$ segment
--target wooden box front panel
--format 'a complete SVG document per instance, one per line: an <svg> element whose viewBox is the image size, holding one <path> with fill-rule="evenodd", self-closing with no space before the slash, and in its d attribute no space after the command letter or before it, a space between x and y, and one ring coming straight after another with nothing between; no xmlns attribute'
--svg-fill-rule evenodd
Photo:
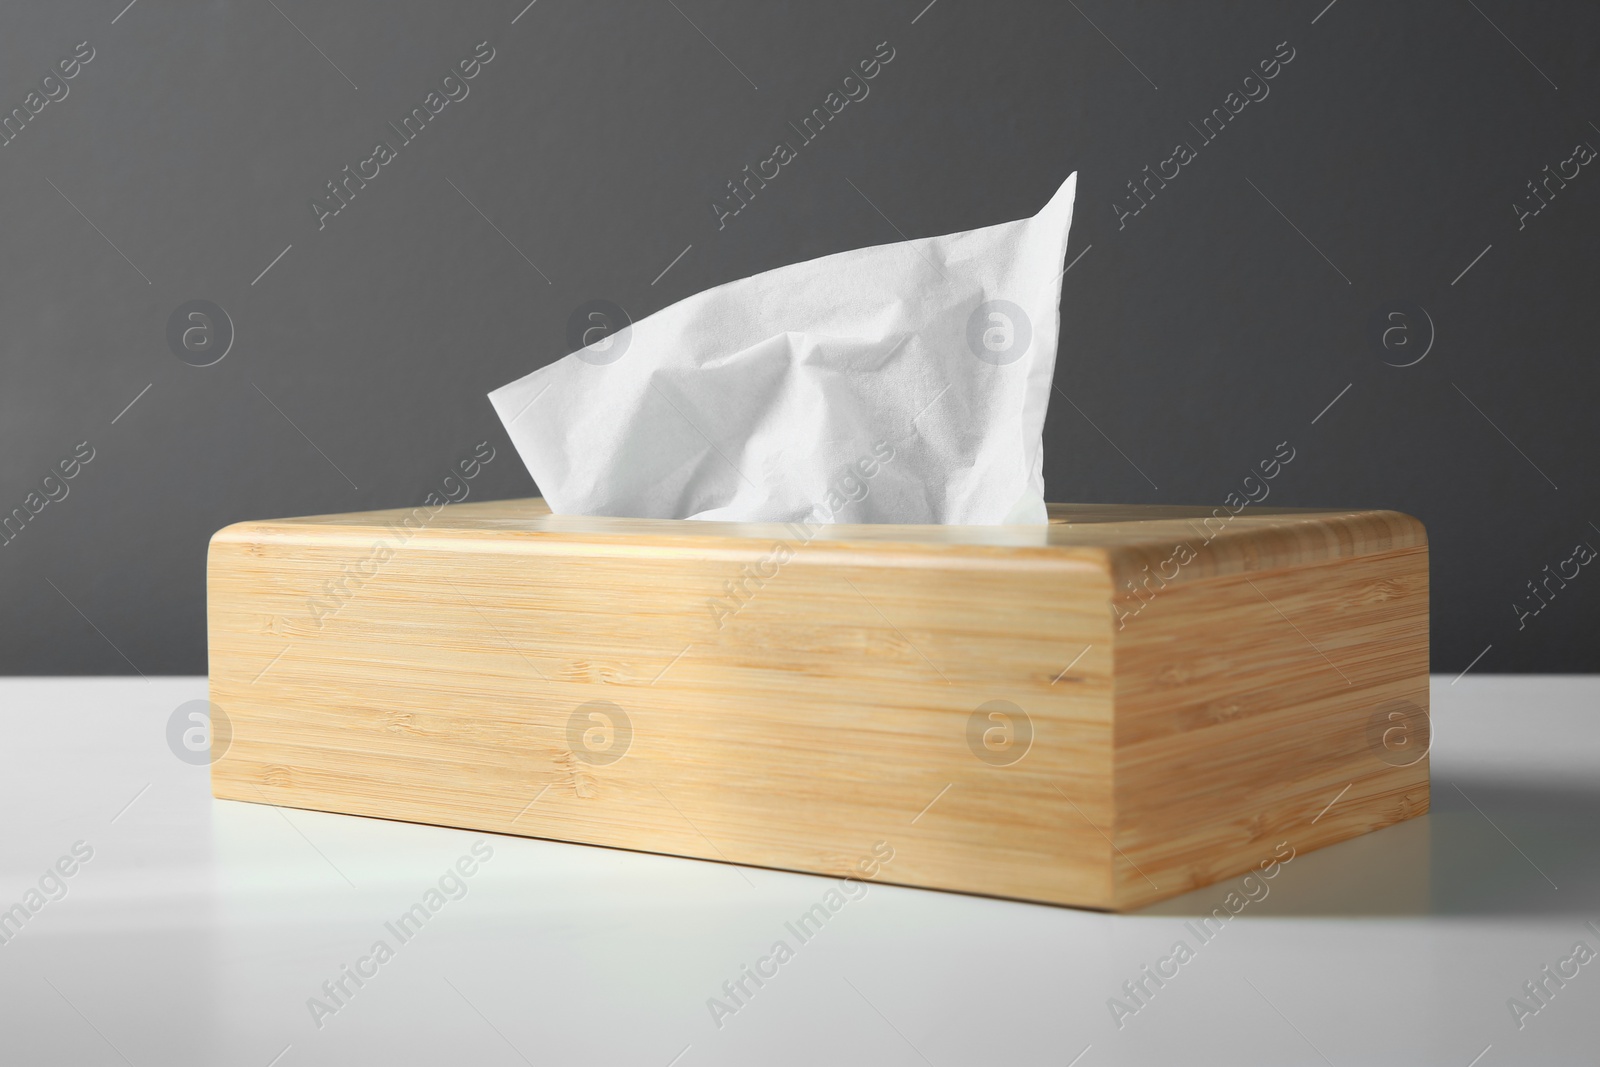
<svg viewBox="0 0 1600 1067"><path fill-rule="evenodd" d="M213 539L208 572L212 699L231 719L232 744L212 768L216 796L807 871L860 876L868 860L882 881L1100 907L1114 904L1111 857L1112 663L1107 566L1093 552L1007 551L945 543L805 541L793 536L561 536L503 527L491 505L456 505L452 522L414 531L384 556L382 513L360 521L300 520L232 526Z"/></svg>

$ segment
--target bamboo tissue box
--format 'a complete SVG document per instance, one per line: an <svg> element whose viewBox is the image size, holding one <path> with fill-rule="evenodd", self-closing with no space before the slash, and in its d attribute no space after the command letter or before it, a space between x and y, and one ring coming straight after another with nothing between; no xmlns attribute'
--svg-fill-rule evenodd
<svg viewBox="0 0 1600 1067"><path fill-rule="evenodd" d="M241 523L214 535L207 564L214 793L220 797L1117 911L1141 906L1272 862L1418 815L1428 810L1428 554L1422 525L1393 511L1051 505L1048 527L804 526L557 516L536 499Z"/></svg>

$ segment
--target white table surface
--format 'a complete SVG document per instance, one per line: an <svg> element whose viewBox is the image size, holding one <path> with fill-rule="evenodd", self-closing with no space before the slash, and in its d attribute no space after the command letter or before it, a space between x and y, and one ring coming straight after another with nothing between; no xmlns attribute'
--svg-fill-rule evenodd
<svg viewBox="0 0 1600 1067"><path fill-rule="evenodd" d="M1502 1065L1600 1063L1600 958L1585 965L1519 1026L1507 1005L1547 964L1556 968L1580 940L1599 953L1600 856L1600 678L1435 678L1432 814L1292 861L1255 901L1203 946L1184 923L1217 907L1237 882L1219 884L1133 915L1112 915L873 884L802 946L783 926L823 898L827 878L211 799L206 768L177 760L166 744L166 721L180 703L206 696L204 679L16 679L0 681L1 908L10 908L79 842L92 853L19 930L0 946L0 1063L73 1065L626 1064L1045 1064ZM386 928L479 841L493 850L465 887L404 944ZM797 951L718 1028L706 1003L782 937ZM1194 956L1118 1028L1107 1003L1183 938ZM395 952L317 1020L308 1001L362 957L382 938Z"/></svg>

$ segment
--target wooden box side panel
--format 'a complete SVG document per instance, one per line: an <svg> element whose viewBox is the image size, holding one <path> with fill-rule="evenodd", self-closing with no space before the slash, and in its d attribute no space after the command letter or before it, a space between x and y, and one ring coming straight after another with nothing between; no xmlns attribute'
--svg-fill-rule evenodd
<svg viewBox="0 0 1600 1067"><path fill-rule="evenodd" d="M884 881L1097 907L1111 904L1111 650L1106 569L1078 561L1013 567L967 566L959 559L874 561L865 549L842 561L799 544L752 543L743 558L723 550L714 556L541 551L537 539L475 551L470 541L417 539L376 553L372 533L253 536L246 526L213 539L208 576L212 698L232 720L232 745L212 769L216 796L824 873L860 875L866 861ZM1002 719L974 713L998 700Z"/></svg>
<svg viewBox="0 0 1600 1067"><path fill-rule="evenodd" d="M1428 554L1426 546L1176 586L1160 591L1116 633L1116 842L1126 863L1117 870L1119 907L1133 907L1236 875L1273 859L1280 842L1301 853L1423 813L1428 808Z"/></svg>

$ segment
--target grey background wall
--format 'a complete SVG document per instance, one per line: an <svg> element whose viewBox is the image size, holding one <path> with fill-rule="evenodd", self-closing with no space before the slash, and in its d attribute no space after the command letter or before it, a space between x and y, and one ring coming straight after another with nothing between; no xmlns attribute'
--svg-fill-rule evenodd
<svg viewBox="0 0 1600 1067"><path fill-rule="evenodd" d="M1036 3L905 0L762 5L718 0L382 3L99 1L9 5L0 11L0 109L17 108L0 149L0 514L23 508L0 552L0 669L13 674L204 672L204 557L209 534L238 519L419 504L483 440L497 456L470 485L473 500L535 494L484 393L565 354L573 309L606 298L638 317L723 280L845 249L1031 215L1069 171L1081 171L1057 382L1046 434L1049 497L1068 501L1218 503L1285 439L1297 456L1273 484L1274 504L1392 507L1421 517L1432 534L1435 671L1596 670L1600 579L1583 566L1536 615L1529 588L1600 537L1593 489L1598 168L1583 161L1600 141L1600 8L1573 2ZM714 203L884 41L895 57L747 207L719 222ZM477 49L493 56L409 144L391 129ZM309 203L385 139L396 154L337 214L320 219ZM188 339L220 362L168 342L168 319L194 299L226 313ZM1270 81L1245 83L1261 61L1293 52ZM1201 120L1230 103L1238 112L1208 141ZM1147 167L1172 179L1133 199ZM1164 165L1182 141L1195 158Z"/></svg>

